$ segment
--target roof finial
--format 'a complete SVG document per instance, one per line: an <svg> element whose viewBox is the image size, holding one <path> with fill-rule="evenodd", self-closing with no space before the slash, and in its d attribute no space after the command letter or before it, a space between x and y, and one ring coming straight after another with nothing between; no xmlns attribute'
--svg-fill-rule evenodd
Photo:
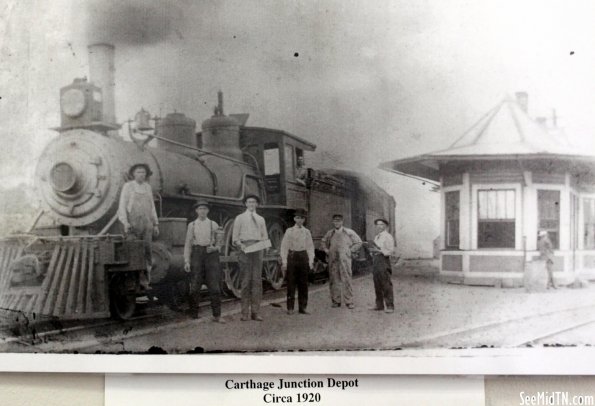
<svg viewBox="0 0 595 406"><path fill-rule="evenodd" d="M223 104L223 94L221 90L219 90L218 93L218 115L224 115Z"/></svg>

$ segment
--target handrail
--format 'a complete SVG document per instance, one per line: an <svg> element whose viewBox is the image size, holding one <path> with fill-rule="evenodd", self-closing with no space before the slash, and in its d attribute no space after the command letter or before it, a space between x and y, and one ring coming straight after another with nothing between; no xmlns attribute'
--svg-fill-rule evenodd
<svg viewBox="0 0 595 406"><path fill-rule="evenodd" d="M238 160L225 155L209 151L196 147L186 144L175 141L162 137L154 135L148 134L139 131L137 132L147 137L153 138L179 146L185 148L193 150L198 151L204 154L215 156L234 162L251 167L255 167L254 166L244 161Z"/></svg>

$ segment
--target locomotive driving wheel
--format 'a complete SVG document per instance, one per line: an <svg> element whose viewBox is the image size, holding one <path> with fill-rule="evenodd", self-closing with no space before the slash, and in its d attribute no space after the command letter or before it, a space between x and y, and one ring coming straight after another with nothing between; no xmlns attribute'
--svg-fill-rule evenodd
<svg viewBox="0 0 595 406"><path fill-rule="evenodd" d="M280 247L284 232L281 223L274 220L268 230L268 235L272 246L265 253L265 259L263 265L263 273L265 279L274 290L279 290L283 285L285 278L285 272L282 270L280 258Z"/></svg>
<svg viewBox="0 0 595 406"><path fill-rule="evenodd" d="M223 252L225 260L223 267L224 278L223 283L223 289L227 294L241 299L241 282L239 265L238 260L238 251L232 244L233 219L229 219L225 224L224 229L224 242Z"/></svg>

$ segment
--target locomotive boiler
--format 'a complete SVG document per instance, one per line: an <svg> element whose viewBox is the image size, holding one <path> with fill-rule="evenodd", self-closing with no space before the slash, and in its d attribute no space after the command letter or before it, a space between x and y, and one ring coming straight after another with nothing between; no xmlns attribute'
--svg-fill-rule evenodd
<svg viewBox="0 0 595 406"><path fill-rule="evenodd" d="M114 86L115 82L114 47L108 44L96 44L89 47L90 81L79 79L60 90L61 122L57 137L46 146L37 164L35 182L43 206L39 218L51 219L53 227L34 226L26 235L5 238L0 245L0 309L62 319L80 319L113 316L126 319L134 313L136 298L140 295L139 274L145 267L142 242L126 239L117 220L119 197L132 163L146 163L154 174L150 177L160 224L160 236L153 244L153 264L151 272L152 295L171 305L177 305L187 289L182 255L187 223L192 217L192 205L197 198L207 199L211 205L210 216L221 225L223 278L222 285L229 294L240 296L237 255L231 241L233 218L244 210L242 199L249 194L259 195L263 204L259 210L265 218L272 246L266 253L263 268L263 282L276 290L282 286L284 276L278 261L278 249L285 228L290 225L293 211L302 207L310 212L309 223L315 241L320 239L328 227L330 213L342 213L350 226L363 237L371 237L373 218L386 216L394 226L394 199L364 176L344 171L318 171L308 168L305 176L300 176L298 162L316 146L304 139L280 130L246 126L248 114L225 115L221 91L213 116L203 121L197 133L195 121L176 111L159 119L142 110L125 125L132 141L122 139L115 116ZM322 256L318 268L325 268Z"/></svg>

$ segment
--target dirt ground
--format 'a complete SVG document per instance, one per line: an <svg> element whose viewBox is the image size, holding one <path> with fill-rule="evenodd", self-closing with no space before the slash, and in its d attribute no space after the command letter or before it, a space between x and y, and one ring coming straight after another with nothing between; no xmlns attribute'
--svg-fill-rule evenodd
<svg viewBox="0 0 595 406"><path fill-rule="evenodd" d="M262 308L263 322L252 321L240 322L239 302L235 302L223 311L227 324L212 323L209 319L209 309L204 309L204 319L187 320L153 332L148 328L146 335L138 334L134 337L114 337L87 348L82 352L113 352L122 351L143 352L156 345L169 353L182 353L199 348L207 352L218 351L232 352L243 351L356 350L394 349L422 338L477 325L551 311L595 304L594 286L581 289L562 288L541 293L528 293L522 288L504 289L446 284L436 280L430 266L420 275L413 275L412 269L400 265L392 277L395 294L395 313L389 314L368 310L374 303L374 289L371 275L366 275L354 281L355 309L332 308L327 284L311 286L309 305L310 315L286 315L283 298L275 300L282 306L267 305ZM509 331L506 337L491 337L491 341L497 344L511 338ZM559 321L550 321L554 327ZM483 343L471 343L479 347ZM528 323L525 330L531 330Z"/></svg>

